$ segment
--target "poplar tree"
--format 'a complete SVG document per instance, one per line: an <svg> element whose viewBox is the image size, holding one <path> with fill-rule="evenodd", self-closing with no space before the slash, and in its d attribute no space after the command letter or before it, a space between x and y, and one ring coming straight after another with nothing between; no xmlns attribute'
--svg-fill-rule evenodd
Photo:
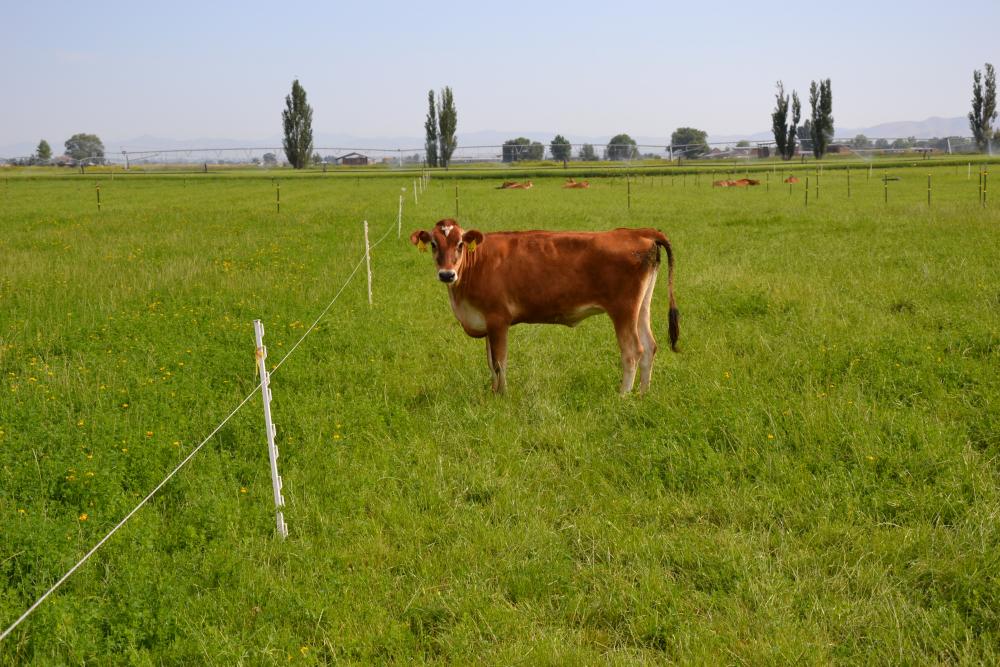
<svg viewBox="0 0 1000 667"><path fill-rule="evenodd" d="M786 151L784 159L789 160L794 157L796 145L796 138L797 126L801 118L801 106L799 98L796 91L792 92L792 122L789 124L786 137Z"/></svg>
<svg viewBox="0 0 1000 667"><path fill-rule="evenodd" d="M828 77L826 80L815 81L811 82L810 91L811 118L810 137L814 155L818 160L823 157L829 144L833 137L832 96L831 81Z"/></svg>
<svg viewBox="0 0 1000 667"><path fill-rule="evenodd" d="M789 96L785 94L782 80L777 82L776 106L772 116L772 130L778 154L785 160L791 159L795 153L798 124L801 117L801 105L797 94L794 90L791 96L792 122L788 125Z"/></svg>
<svg viewBox="0 0 1000 667"><path fill-rule="evenodd" d="M983 84L983 73L979 70L974 70L974 79L972 105L972 110L968 115L972 132L977 145L981 151L990 150L990 146L993 121L997 118L995 72L992 63L985 63L985 88Z"/></svg>
<svg viewBox="0 0 1000 667"><path fill-rule="evenodd" d="M425 123L425 145L426 159L428 167L438 167L438 136L437 117L435 105L434 92L432 88L428 93L428 111Z"/></svg>
<svg viewBox="0 0 1000 667"><path fill-rule="evenodd" d="M786 143L786 127L789 101L789 97L784 93L783 82L779 80L777 83L776 104L771 116L772 122L772 132L776 146L776 150L778 154L785 158Z"/></svg>
<svg viewBox="0 0 1000 667"><path fill-rule="evenodd" d="M457 113L451 88L447 86L440 92L438 107L438 135L439 153L438 157L440 166L448 168L453 153L457 145L456 133L457 125Z"/></svg>
<svg viewBox="0 0 1000 667"><path fill-rule="evenodd" d="M291 94L285 98L286 108L282 115L284 135L283 146L288 162L296 169L304 168L309 162L313 147L313 140L311 124L312 120L312 109L307 103L305 91L297 79L293 81Z"/></svg>

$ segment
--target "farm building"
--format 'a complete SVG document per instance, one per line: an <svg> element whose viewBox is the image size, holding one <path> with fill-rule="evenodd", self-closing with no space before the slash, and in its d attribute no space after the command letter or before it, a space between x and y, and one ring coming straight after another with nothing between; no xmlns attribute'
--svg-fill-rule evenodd
<svg viewBox="0 0 1000 667"><path fill-rule="evenodd" d="M367 156L361 154L356 152L352 152L337 158L337 162L342 165L353 166L364 166L369 164L369 160Z"/></svg>

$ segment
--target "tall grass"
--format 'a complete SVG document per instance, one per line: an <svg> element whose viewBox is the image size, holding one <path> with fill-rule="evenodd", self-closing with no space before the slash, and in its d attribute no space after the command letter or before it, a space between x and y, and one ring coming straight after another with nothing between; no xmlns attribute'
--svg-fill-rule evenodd
<svg viewBox="0 0 1000 667"><path fill-rule="evenodd" d="M276 541L259 403L248 404L173 481L1 646L7 663L471 662L544 664L666 662L996 662L999 644L997 453L1000 449L1000 285L1000 214L978 202L976 175L949 167L933 170L933 205L926 205L926 169L897 168L886 205L882 183L853 172L851 200L846 199L846 173L823 174L819 199L804 207L803 185L719 191L708 180L665 176L633 182L630 211L623 180L599 179L587 191L563 191L558 179L537 180L531 191L499 191L489 181L459 183L461 225L485 231L655 226L675 245L682 336L679 355L662 344L649 396L618 398L618 352L608 318L592 318L574 329L522 326L512 329L507 396L491 395L483 345L462 334L428 258L405 243L406 233L454 213L454 183L436 178L415 208L407 191L403 242L391 235L374 253L374 307L357 278L310 337L275 374L272 383L290 537ZM92 178L10 180L0 199L0 617L5 627L143 497L255 384L252 319L264 320L271 362L281 357L338 289L362 254L361 220L368 219L376 236L395 224L398 195L411 178L283 180L279 215L271 179L209 177L101 180L103 210L97 214ZM662 285L653 303L654 332L666 337L667 303Z"/></svg>

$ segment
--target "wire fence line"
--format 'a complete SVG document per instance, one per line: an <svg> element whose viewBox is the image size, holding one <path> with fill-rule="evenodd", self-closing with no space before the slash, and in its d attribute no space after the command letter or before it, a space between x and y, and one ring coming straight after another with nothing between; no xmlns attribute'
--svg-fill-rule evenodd
<svg viewBox="0 0 1000 667"><path fill-rule="evenodd" d="M28 609L0 634L0 643L8 636L55 591L67 580L133 516L167 484L171 478L185 466L219 431L223 426L245 406L261 387L259 381L245 398L176 466L123 518L60 578L35 601ZM310 334L329 311L354 278L366 258L362 256L337 292L308 328L271 370L272 376ZM371 245L371 251L384 241L395 227L393 222L379 239Z"/></svg>

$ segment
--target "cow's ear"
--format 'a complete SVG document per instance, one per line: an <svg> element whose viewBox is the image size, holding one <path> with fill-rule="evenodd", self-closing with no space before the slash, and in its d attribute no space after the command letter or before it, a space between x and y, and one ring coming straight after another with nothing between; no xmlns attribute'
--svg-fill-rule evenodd
<svg viewBox="0 0 1000 667"><path fill-rule="evenodd" d="M422 230L417 230L412 233L410 237L411 243L417 246L420 251L426 251L426 245L430 242L431 238L430 234L426 231Z"/></svg>
<svg viewBox="0 0 1000 667"><path fill-rule="evenodd" d="M474 252L478 244L482 243L484 239L484 235L477 230L469 230L463 233L462 239L468 246L470 252Z"/></svg>

